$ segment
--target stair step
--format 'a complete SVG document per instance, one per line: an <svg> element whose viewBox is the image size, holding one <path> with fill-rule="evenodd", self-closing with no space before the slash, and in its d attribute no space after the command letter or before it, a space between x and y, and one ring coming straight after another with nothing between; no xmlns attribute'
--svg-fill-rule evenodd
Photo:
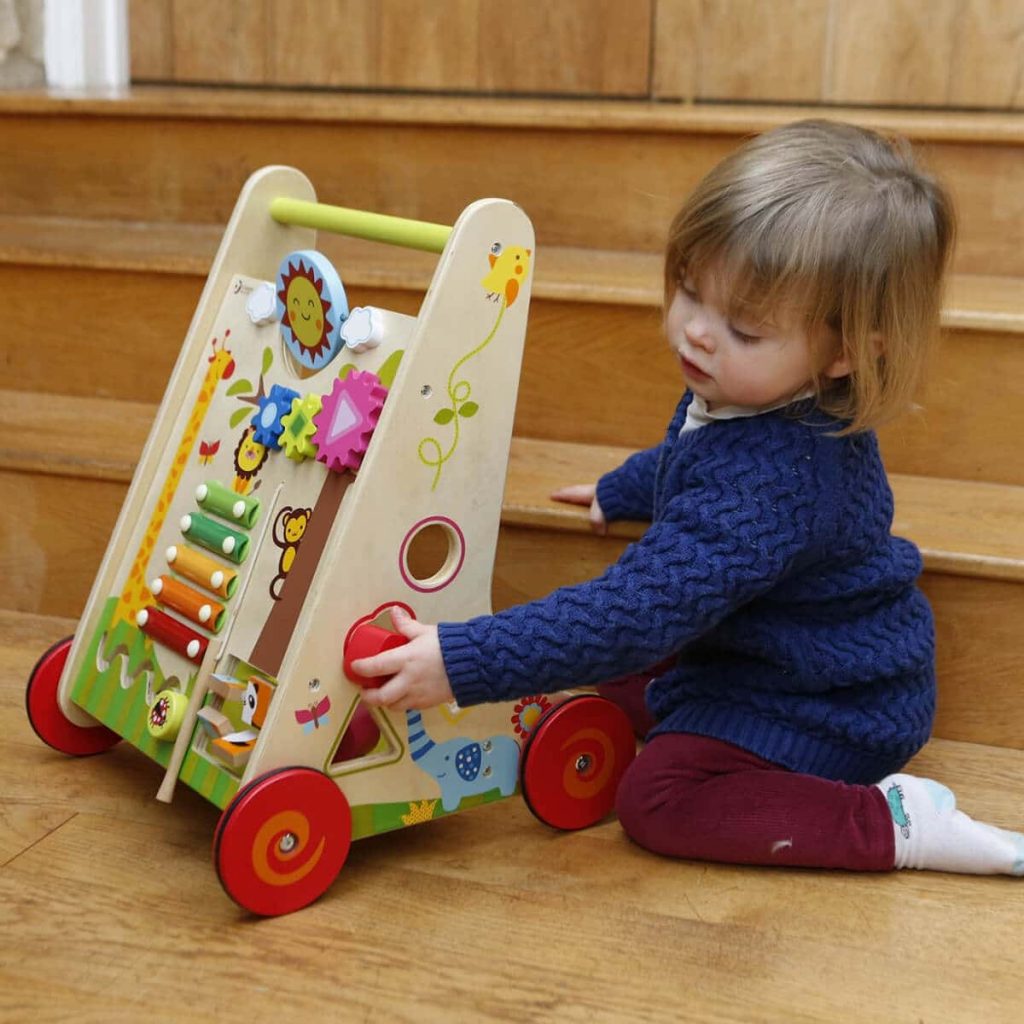
<svg viewBox="0 0 1024 1024"><path fill-rule="evenodd" d="M0 607L74 617L83 606L156 409L150 404L0 391L0 519L5 537L18 538L0 554ZM897 531L920 545L925 559L924 588L936 609L941 693L938 736L1024 748L1024 703L1020 699L1020 665L1024 657L1024 638L1018 629L1024 614L1024 487L893 475ZM591 535L583 510L552 502L547 495L560 484L591 480L620 463L630 450L622 447L582 445L516 437L513 442L492 593L496 608L535 598L554 588L597 576L643 528L641 524L614 524L607 538Z"/></svg>
<svg viewBox="0 0 1024 1024"><path fill-rule="evenodd" d="M292 153L327 202L449 223L469 201L482 195L511 196L531 213L541 244L660 251L667 223L685 192L747 135L803 116L823 116L821 107L653 103L629 101L567 101L366 95L260 90L196 89L144 86L117 96L65 96L30 90L0 94L0 128L6 143L0 156L0 213L223 224L248 173ZM961 232L956 266L966 273L1024 275L1024 114L906 112L830 107L826 114L909 136L951 186L959 207Z"/></svg>
<svg viewBox="0 0 1024 1024"><path fill-rule="evenodd" d="M0 291L11 294L59 295L60 330L41 330L34 304L14 303L8 309L5 372L12 389L159 401L222 232L212 225L136 224L60 218L0 217ZM558 440L643 447L658 440L679 393L680 377L660 334L661 260L653 254L552 246L538 253L533 305L517 408L516 433ZM893 472L1024 484L1024 463L1017 456L1015 438L1024 435L1024 281L1007 277L959 274L953 278L944 316L944 342L920 416L907 417L882 432L883 452ZM341 269L353 304L376 305L415 315L437 260L431 255L324 234L321 247ZM972 409L968 418L948 414L966 404Z"/></svg>

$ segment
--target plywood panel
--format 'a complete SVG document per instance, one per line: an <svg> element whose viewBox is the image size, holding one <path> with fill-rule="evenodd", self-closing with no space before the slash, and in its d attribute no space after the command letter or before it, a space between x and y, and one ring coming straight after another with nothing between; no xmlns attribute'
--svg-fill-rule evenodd
<svg viewBox="0 0 1024 1024"><path fill-rule="evenodd" d="M297 5L291 0L267 0L268 62L266 80L272 84L363 87L376 84L376 64L381 45L381 20L376 6L364 0L322 0L317 4Z"/></svg>
<svg viewBox="0 0 1024 1024"><path fill-rule="evenodd" d="M1024 108L1024 5L1018 0L961 0L959 17L957 22L948 97L948 105L957 106L999 108Z"/></svg>
<svg viewBox="0 0 1024 1024"><path fill-rule="evenodd" d="M700 31L698 95L702 100L793 101L816 102L821 99L829 0L793 0L787 3L764 3L759 0L719 0L710 4L703 4Z"/></svg>
<svg viewBox="0 0 1024 1024"><path fill-rule="evenodd" d="M376 58L375 78L381 86L389 88L448 90L472 90L477 87L479 75L479 0L446 0L442 5L433 0L377 0L381 45Z"/></svg>
<svg viewBox="0 0 1024 1024"><path fill-rule="evenodd" d="M946 101L949 69L952 55L958 0L931 0L927 3L911 0L835 0L831 68L825 94L825 100L841 103L907 105L943 105Z"/></svg>
<svg viewBox="0 0 1024 1024"><path fill-rule="evenodd" d="M129 0L130 72L133 81L165 81L173 78L173 37L172 0Z"/></svg>
<svg viewBox="0 0 1024 1024"><path fill-rule="evenodd" d="M263 0L220 0L212 4L205 0L173 0L174 44L174 77L176 81L243 84L263 84L266 80L267 25L266 12Z"/></svg>
<svg viewBox="0 0 1024 1024"><path fill-rule="evenodd" d="M652 89L654 98L675 99L691 99L696 97L700 57L699 34L701 7L700 0L656 0L654 11L654 33L652 41L652 62L653 68Z"/></svg>
<svg viewBox="0 0 1024 1024"><path fill-rule="evenodd" d="M524 0L513 8L504 0L480 0L480 89L505 92L572 93L639 96L648 94L651 10L652 0L636 0L626 5L619 0L562 0L557 5L539 0Z"/></svg>

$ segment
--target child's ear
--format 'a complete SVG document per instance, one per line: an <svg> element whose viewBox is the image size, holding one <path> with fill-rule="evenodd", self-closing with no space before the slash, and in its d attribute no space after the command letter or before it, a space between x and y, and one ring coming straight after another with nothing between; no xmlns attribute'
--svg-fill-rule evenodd
<svg viewBox="0 0 1024 1024"><path fill-rule="evenodd" d="M838 357L824 368L822 375L830 379L840 379L849 375L852 371L852 364L848 350L843 346ZM884 340L880 332L872 332L869 338L869 342L876 357L881 357L884 352Z"/></svg>

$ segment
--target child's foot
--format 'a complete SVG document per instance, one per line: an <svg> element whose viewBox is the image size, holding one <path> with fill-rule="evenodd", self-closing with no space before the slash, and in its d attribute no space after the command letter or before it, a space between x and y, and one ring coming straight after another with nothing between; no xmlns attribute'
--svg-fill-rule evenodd
<svg viewBox="0 0 1024 1024"><path fill-rule="evenodd" d="M946 787L932 780L905 774L893 774L877 783L888 803L895 829L895 867L937 870L962 873L1024 875L1024 835L976 821L957 809L954 794Z"/></svg>

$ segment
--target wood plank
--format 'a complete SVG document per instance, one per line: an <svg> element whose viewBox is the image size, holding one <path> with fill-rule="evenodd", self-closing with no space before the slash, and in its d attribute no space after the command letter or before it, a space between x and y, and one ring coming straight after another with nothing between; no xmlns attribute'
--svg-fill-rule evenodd
<svg viewBox="0 0 1024 1024"><path fill-rule="evenodd" d="M643 97L649 92L650 36L652 0L635 0L627 6L616 0L563 0L558 4L537 3L517 5L513 15L505 0L481 0L479 16L479 88L499 92L558 94L581 94Z"/></svg>
<svg viewBox="0 0 1024 1024"><path fill-rule="evenodd" d="M361 97L327 98L314 94L250 97L207 95L191 100L150 86L124 102L72 101L29 93L15 101L0 95L6 146L0 156L0 214L90 216L100 218L224 223L248 171L281 159L282 123L324 200L450 223L470 198L483 194L510 195L530 212L542 244L658 251L667 222L684 194L749 131L821 111L815 108L765 108L763 113L692 110L667 104L577 104L568 111L534 101L466 101L434 100L426 104ZM853 119L912 133L949 182L959 207L962 230L956 265L962 272L1024 275L1024 193L1020 156L1024 124L1017 115L943 119L848 110ZM438 124L463 126L458 133L435 131ZM559 161L550 160L552 138L558 139ZM512 145L516 160L494 160Z"/></svg>
<svg viewBox="0 0 1024 1024"><path fill-rule="evenodd" d="M212 5L202 0L173 0L173 79L178 82L229 84L264 84L268 77L268 28L265 4L251 0L222 0Z"/></svg>
<svg viewBox="0 0 1024 1024"><path fill-rule="evenodd" d="M1021 43L1024 38L1024 10L1018 0L961 0L956 25L947 102L952 106L1024 109L1024 50Z"/></svg>
<svg viewBox="0 0 1024 1024"><path fill-rule="evenodd" d="M174 61L172 0L129 0L128 9L130 76L133 81L166 81L172 77Z"/></svg>
<svg viewBox="0 0 1024 1024"><path fill-rule="evenodd" d="M159 771L133 751L117 748L98 758L57 757L32 736L21 709L23 682L45 637L59 635L65 624L0 613L0 637L20 636L21 642L0 642L0 726L8 740L0 749L0 809L44 812L58 793L73 816L0 867L0 895L7 946L0 970L0 1017L12 1020L178 1021L183 1017L207 1024L223 1019L225 991L233 1013L266 1020L268 992L303 1018L347 1016L425 1021L677 1022L684 997L687 1018L730 1024L865 1020L1015 1021L1018 1011L1018 978L1024 963L1016 940L1024 893L1015 881L901 871L887 876L731 867L655 858L626 841L614 820L578 833L555 833L536 823L518 797L354 845L342 874L325 897L302 912L254 927L220 891L207 847L217 818L214 809L183 788L170 809L151 799ZM952 785L968 812L1006 827L1022 826L1024 761L1021 752L934 740L914 762L913 770ZM295 950L332 949L331 977L310 985L308 960ZM203 967L182 984L182 952L193 948L202 935ZM146 984L125 986L122 950L131 950L131 973Z"/></svg>
<svg viewBox="0 0 1024 1024"><path fill-rule="evenodd" d="M652 98L693 100L697 94L700 64L699 35L701 0L656 0L654 7L655 17L652 44Z"/></svg>
<svg viewBox="0 0 1024 1024"><path fill-rule="evenodd" d="M871 0L844 0L835 5L829 78L824 97L829 102L861 104L943 106L946 102L959 0L936 0L924 6L913 0L891 0L883 5Z"/></svg>
<svg viewBox="0 0 1024 1024"><path fill-rule="evenodd" d="M714 4L703 4L700 28L700 68L698 99L716 101L821 102L822 94L830 0L799 0L784 4L765 4L756 0L720 0Z"/></svg>

